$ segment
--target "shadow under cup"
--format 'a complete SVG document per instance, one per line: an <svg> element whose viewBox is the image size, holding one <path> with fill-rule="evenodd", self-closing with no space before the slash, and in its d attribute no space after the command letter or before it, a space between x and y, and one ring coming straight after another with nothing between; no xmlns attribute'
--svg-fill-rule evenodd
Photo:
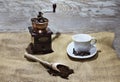
<svg viewBox="0 0 120 82"><path fill-rule="evenodd" d="M74 50L72 51L74 51L79 54L79 53L84 52L89 52L92 46L94 46L97 41L98 40L94 39L94 37L89 36L91 35L85 34L76 34L72 36L72 39L74 43Z"/></svg>

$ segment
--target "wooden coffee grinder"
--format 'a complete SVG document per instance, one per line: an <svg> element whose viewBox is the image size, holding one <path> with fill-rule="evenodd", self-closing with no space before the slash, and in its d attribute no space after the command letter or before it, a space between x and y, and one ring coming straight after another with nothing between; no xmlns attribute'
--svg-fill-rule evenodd
<svg viewBox="0 0 120 82"><path fill-rule="evenodd" d="M51 35L53 34L51 30L49 29L51 28L47 28L49 20L48 19L43 17L43 13L41 12L40 11L37 17L38 18L33 18L31 19L32 25L31 27L28 27L29 31L31 35L31 45L30 45L32 53L35 54L39 54L40 53L44 54L53 52L52 47L52 42Z"/></svg>

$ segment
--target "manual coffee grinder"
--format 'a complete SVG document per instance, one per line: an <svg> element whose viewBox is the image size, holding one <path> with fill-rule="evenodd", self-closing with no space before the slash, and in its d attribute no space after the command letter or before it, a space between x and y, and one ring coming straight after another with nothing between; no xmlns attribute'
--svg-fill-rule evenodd
<svg viewBox="0 0 120 82"><path fill-rule="evenodd" d="M41 12L40 11L37 17L38 18L33 18L31 19L32 25L31 27L28 27L29 31L31 35L31 42L30 47L33 54L42 54L40 53L44 54L53 52L52 47L52 41L51 37L52 39L51 35L54 33L50 30L51 29L47 27L48 25L49 20L48 19L43 17L43 13Z"/></svg>

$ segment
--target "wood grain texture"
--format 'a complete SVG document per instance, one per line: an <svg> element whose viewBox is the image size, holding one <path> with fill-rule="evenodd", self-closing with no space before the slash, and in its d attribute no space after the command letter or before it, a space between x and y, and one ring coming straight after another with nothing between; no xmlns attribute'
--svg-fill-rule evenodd
<svg viewBox="0 0 120 82"><path fill-rule="evenodd" d="M25 49L26 49L30 42L30 37L29 33L0 33L0 78L1 82L119 82L120 80L120 61L117 57L115 50L112 47L112 43L114 39L114 33L106 32L102 32L98 33L94 33L90 35L94 36L97 40L97 45L96 45L98 50L102 50L96 56L90 59L84 60L79 60L68 57L66 50L67 45L72 41L71 36L71 34L61 34L58 38L54 39L53 43L52 44L54 52L49 54L43 55L35 55L38 57L49 62L58 62L63 63L67 65L74 70L75 73L71 75L70 75L68 80L62 78L58 76L54 76L50 75L42 65L38 63L34 62L30 62L25 59L24 56Z"/></svg>

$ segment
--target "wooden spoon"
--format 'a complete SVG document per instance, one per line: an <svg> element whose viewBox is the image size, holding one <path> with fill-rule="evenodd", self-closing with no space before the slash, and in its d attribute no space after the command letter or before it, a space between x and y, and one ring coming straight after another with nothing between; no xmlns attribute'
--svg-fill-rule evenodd
<svg viewBox="0 0 120 82"><path fill-rule="evenodd" d="M67 66L63 64L59 63L50 63L46 61L44 61L40 59L35 56L31 55L33 54L28 54L27 51L24 56L29 59L32 60L37 61L35 62L39 62L45 65L54 70L58 72L61 77L66 78L71 74L75 72Z"/></svg>

